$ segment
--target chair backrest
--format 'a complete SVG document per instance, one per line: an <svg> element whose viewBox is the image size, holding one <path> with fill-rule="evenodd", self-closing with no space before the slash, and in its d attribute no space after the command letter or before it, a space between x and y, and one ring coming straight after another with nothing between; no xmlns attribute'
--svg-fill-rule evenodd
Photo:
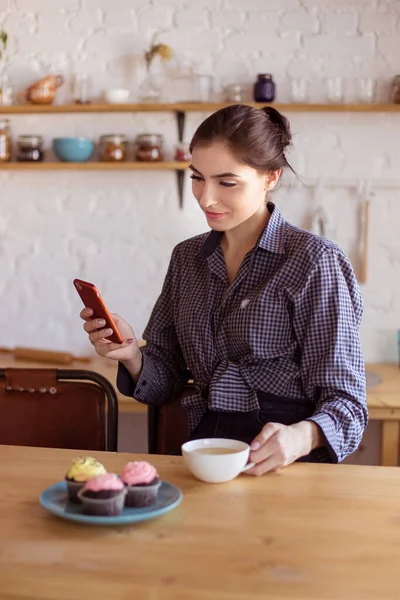
<svg viewBox="0 0 400 600"><path fill-rule="evenodd" d="M148 406L148 450L150 454L168 454L177 455L181 453L181 445L187 439L188 433L188 426L187 411L181 405L182 399L194 393L195 389L193 383L189 381L184 387L179 394L172 397L166 402L159 407Z"/></svg>
<svg viewBox="0 0 400 600"><path fill-rule="evenodd" d="M114 388L106 378L92 371L37 368L0 369L0 444L61 448L102 451L117 451L118 415L118 402Z"/></svg>

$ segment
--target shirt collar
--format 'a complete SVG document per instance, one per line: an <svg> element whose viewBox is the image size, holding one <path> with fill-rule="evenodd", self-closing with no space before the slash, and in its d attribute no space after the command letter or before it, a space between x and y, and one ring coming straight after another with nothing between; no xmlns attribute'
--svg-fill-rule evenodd
<svg viewBox="0 0 400 600"><path fill-rule="evenodd" d="M270 252L277 254L284 253L285 245L285 228L286 222L277 208L272 202L268 202L267 206L271 214L269 221L260 236L255 247L260 247ZM206 258L212 255L213 253L219 245L222 232L211 230L207 236L200 250L201 254Z"/></svg>

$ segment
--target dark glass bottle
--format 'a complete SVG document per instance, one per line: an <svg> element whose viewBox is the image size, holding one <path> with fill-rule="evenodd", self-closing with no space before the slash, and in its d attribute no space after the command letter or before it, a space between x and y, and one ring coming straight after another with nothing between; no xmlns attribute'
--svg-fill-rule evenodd
<svg viewBox="0 0 400 600"><path fill-rule="evenodd" d="M269 102L273 102L275 95L275 84L271 74L259 74L256 82L254 85L254 100L257 102L261 102L265 103Z"/></svg>

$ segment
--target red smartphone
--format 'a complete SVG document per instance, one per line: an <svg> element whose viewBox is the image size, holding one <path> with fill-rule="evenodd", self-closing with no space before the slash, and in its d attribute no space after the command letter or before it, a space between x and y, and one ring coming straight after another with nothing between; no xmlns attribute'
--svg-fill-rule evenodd
<svg viewBox="0 0 400 600"><path fill-rule="evenodd" d="M78 293L82 300L85 307L90 308L94 311L92 318L95 319L104 319L106 322L106 326L98 329L109 328L113 329L113 334L107 337L108 340L117 343L122 343L123 339L118 330L109 312L102 299L100 294L95 285L85 281L77 279L74 279L73 283Z"/></svg>

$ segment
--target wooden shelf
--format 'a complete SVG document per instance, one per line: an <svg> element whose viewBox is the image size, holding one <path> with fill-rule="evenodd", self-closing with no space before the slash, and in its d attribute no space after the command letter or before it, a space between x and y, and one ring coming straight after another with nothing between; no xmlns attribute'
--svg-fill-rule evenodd
<svg viewBox="0 0 400 600"><path fill-rule="evenodd" d="M230 104L224 103L212 103L185 102L181 103L162 103L106 104L93 104L81 105L77 104L65 105L28 105L0 106L0 114L44 114L77 113L115 113L138 112L213 112ZM281 104L277 103L269 104L247 102L243 104L259 108L266 106L272 106L282 112L400 112L400 104L389 103L385 104L290 104Z"/></svg>
<svg viewBox="0 0 400 600"><path fill-rule="evenodd" d="M211 113L231 104L225 103L178 102L180 103L140 103L118 104L95 103L91 104L47 105L36 105L32 104L8 106L0 106L0 115L54 114L121 113L146 112L174 112L177 124L179 141L183 141L186 112L200 112ZM83 171L93 170L102 171L156 170L174 170L176 174L178 189L179 207L183 207L184 173L189 163L177 162L163 162L159 163L131 162L111 163L93 162L82 163L45 162L41 163L23 163L13 162L0 164L0 170L7 171L17 170L22 171L68 170ZM297 104L263 103L245 102L249 106L260 108L271 106L282 112L312 112L317 113L330 112L341 113L348 112L367 113L400 112L400 104Z"/></svg>
<svg viewBox="0 0 400 600"><path fill-rule="evenodd" d="M172 170L180 172L185 171L190 163L188 162L133 162L89 162L82 163L62 162L41 162L37 163L27 162L16 162L0 163L0 170L27 170L31 171L54 170L92 170L105 171L122 170L126 171L133 170Z"/></svg>

